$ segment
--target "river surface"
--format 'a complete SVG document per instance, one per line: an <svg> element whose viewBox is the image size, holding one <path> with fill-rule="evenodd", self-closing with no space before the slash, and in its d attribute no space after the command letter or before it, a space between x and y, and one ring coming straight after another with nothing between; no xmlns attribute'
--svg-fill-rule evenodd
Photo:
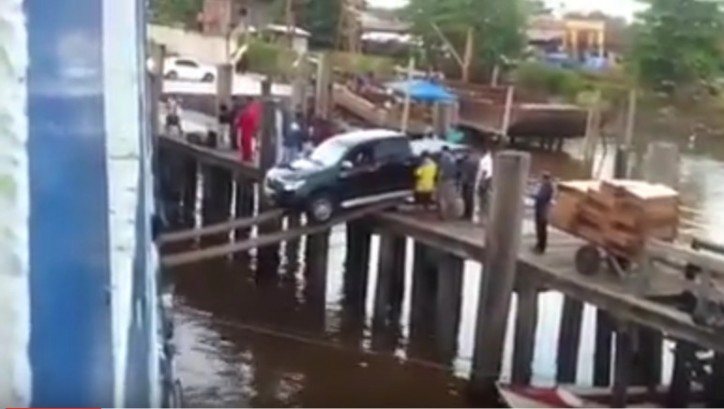
<svg viewBox="0 0 724 409"><path fill-rule="evenodd" d="M480 264L466 262L458 351L453 358L442 358L435 353L435 341L433 336L410 337L408 321L411 288L407 287L400 324L392 328L373 330L371 324L372 298L376 277L377 236L373 239L365 314L355 314L345 301L344 283L345 227L337 227L331 236L327 283L323 300L305 285L303 260L283 260L280 271L267 280L257 281L246 266L219 261L173 270L176 299L175 319L178 350L178 371L184 386L185 405L191 407L411 407L465 407L475 405L492 405L496 402L472 402L464 390L471 363L475 315L480 274ZM672 140L681 147L681 188L688 226L694 226L685 233L724 243L724 140L719 137L699 137L695 142L688 139ZM555 373L556 347L562 297L555 292L540 296L540 311L534 358L534 384L552 384ZM577 143L570 143L566 153L534 153L533 173L545 169L564 179L584 175L576 161ZM595 310L587 305L584 311L583 335L579 358L578 383L590 384ZM603 173L610 172L613 149L599 149L598 157L603 159ZM510 341L506 343L502 376L508 377L511 355ZM664 358L664 377L668 378L671 358L667 353ZM407 255L407 283L411 278L411 257ZM509 325L508 341L513 332Z"/></svg>

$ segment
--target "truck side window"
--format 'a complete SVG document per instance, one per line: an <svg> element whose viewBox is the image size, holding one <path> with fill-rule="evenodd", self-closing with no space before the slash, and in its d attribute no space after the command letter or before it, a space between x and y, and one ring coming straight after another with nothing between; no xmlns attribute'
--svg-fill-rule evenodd
<svg viewBox="0 0 724 409"><path fill-rule="evenodd" d="M375 159L376 161L385 163L405 160L409 155L409 143L406 139L400 138L391 138L387 140L383 140L376 144L375 149Z"/></svg>
<svg viewBox="0 0 724 409"><path fill-rule="evenodd" d="M364 146L353 150L349 155L349 159L355 167L360 167L368 165L373 162L373 156L371 147L367 146Z"/></svg>

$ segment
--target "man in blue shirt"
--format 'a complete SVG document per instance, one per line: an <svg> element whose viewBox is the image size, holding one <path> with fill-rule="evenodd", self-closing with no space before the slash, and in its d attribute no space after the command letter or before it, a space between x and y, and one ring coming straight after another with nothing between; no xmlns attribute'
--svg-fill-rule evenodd
<svg viewBox="0 0 724 409"><path fill-rule="evenodd" d="M536 244L533 250L540 255L546 252L547 243L548 211L553 198L554 189L549 172L543 172L540 184L537 191L534 196L534 215L536 231Z"/></svg>

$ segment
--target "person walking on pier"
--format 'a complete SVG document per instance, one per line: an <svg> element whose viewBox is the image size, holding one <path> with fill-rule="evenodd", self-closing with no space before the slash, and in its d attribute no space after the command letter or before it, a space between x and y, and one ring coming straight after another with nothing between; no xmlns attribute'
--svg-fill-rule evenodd
<svg viewBox="0 0 724 409"><path fill-rule="evenodd" d="M425 210L429 210L433 205L432 197L435 189L435 182L438 171L437 165L427 152L423 152L422 157L422 161L415 171L416 184L415 182L415 204Z"/></svg>
<svg viewBox="0 0 724 409"><path fill-rule="evenodd" d="M480 221L483 222L487 220L488 206L489 205L490 189L493 173L493 163L492 154L489 149L480 157L475 178L474 188L477 194Z"/></svg>
<svg viewBox="0 0 724 409"><path fill-rule="evenodd" d="M262 107L260 101L254 100L246 107L240 111L235 121L235 127L238 133L241 160L245 162L252 162L254 158L253 151L254 153L254 141L259 125L261 118L261 113Z"/></svg>
<svg viewBox="0 0 724 409"><path fill-rule="evenodd" d="M539 186L534 196L534 215L536 235L536 244L533 249L534 252L541 254L545 253L547 245L548 211L553 198L554 189L549 172L543 172Z"/></svg>

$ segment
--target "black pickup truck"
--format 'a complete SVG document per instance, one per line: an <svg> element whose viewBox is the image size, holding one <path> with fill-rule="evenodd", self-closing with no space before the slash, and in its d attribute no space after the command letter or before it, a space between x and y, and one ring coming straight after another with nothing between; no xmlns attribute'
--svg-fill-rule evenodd
<svg viewBox="0 0 724 409"><path fill-rule="evenodd" d="M367 205L387 200L404 199L412 196L414 185L414 170L419 165L422 152L427 152L434 157L441 153L443 146L448 146L455 156L462 157L468 148L462 145L453 144L438 140L427 139L412 141L404 134L394 131L377 129L352 132L335 136L322 143L307 156L287 165L278 166L269 170L264 181L264 191L268 198L281 207L304 211L316 222L323 222L331 219L337 210Z"/></svg>

